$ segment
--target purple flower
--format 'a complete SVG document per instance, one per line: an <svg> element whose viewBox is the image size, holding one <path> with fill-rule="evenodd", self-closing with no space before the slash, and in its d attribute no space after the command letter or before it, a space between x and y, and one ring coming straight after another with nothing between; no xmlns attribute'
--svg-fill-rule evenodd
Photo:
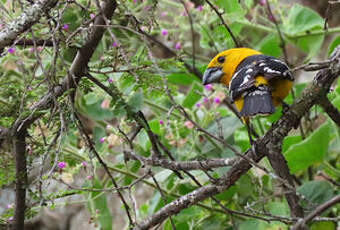
<svg viewBox="0 0 340 230"><path fill-rule="evenodd" d="M203 10L203 6L201 5L199 5L199 7L198 5L196 9L200 12Z"/></svg>
<svg viewBox="0 0 340 230"><path fill-rule="evenodd" d="M118 47L118 44L115 42L113 42L112 45L114 47Z"/></svg>
<svg viewBox="0 0 340 230"><path fill-rule="evenodd" d="M212 84L208 84L204 86L205 89L209 91L212 90Z"/></svg>
<svg viewBox="0 0 340 230"><path fill-rule="evenodd" d="M266 4L266 0L260 0L259 3L260 5L264 6Z"/></svg>
<svg viewBox="0 0 340 230"><path fill-rule="evenodd" d="M30 147L28 150L28 155L32 155L33 153L32 149Z"/></svg>
<svg viewBox="0 0 340 230"><path fill-rule="evenodd" d="M111 85L113 83L113 79L110 77L109 79L108 77L108 81Z"/></svg>
<svg viewBox="0 0 340 230"><path fill-rule="evenodd" d="M15 51L15 47L11 47L8 49L8 53L13 54Z"/></svg>
<svg viewBox="0 0 340 230"><path fill-rule="evenodd" d="M204 103L208 103L209 99L206 97L204 97L203 100Z"/></svg>
<svg viewBox="0 0 340 230"><path fill-rule="evenodd" d="M188 16L187 12L186 11L182 11L181 16Z"/></svg>
<svg viewBox="0 0 340 230"><path fill-rule="evenodd" d="M137 3L137 0L133 0L134 3Z"/></svg>
<svg viewBox="0 0 340 230"><path fill-rule="evenodd" d="M9 223L10 222L14 220L13 216L12 216L8 218Z"/></svg>
<svg viewBox="0 0 340 230"><path fill-rule="evenodd" d="M30 53L33 53L34 52L34 48L32 47L30 47L29 50Z"/></svg>
<svg viewBox="0 0 340 230"><path fill-rule="evenodd" d="M63 30L67 31L69 28L68 24L64 24L62 27Z"/></svg>
<svg viewBox="0 0 340 230"><path fill-rule="evenodd" d="M179 42L178 41L175 45L175 49L178 50L182 49L181 48L181 43Z"/></svg>
<svg viewBox="0 0 340 230"><path fill-rule="evenodd" d="M95 14L91 13L90 16L91 19L94 19L95 18Z"/></svg>
<svg viewBox="0 0 340 230"><path fill-rule="evenodd" d="M274 21L274 19L273 15L270 14L268 17L268 18L270 21Z"/></svg>
<svg viewBox="0 0 340 230"><path fill-rule="evenodd" d="M105 137L101 137L99 140L100 143L104 143L105 139Z"/></svg>
<svg viewBox="0 0 340 230"><path fill-rule="evenodd" d="M62 169L66 167L66 163L64 162L59 162L57 166L58 166L59 169Z"/></svg>
<svg viewBox="0 0 340 230"><path fill-rule="evenodd" d="M165 123L161 120L159 120L159 124L162 125Z"/></svg>
<svg viewBox="0 0 340 230"><path fill-rule="evenodd" d="M201 107L201 104L200 103L196 103L196 107L199 108Z"/></svg>
<svg viewBox="0 0 340 230"><path fill-rule="evenodd" d="M161 13L162 18L163 17L167 15L167 12L165 11Z"/></svg>
<svg viewBox="0 0 340 230"><path fill-rule="evenodd" d="M214 100L215 103L218 104L220 103L220 99L217 97L215 97Z"/></svg>
<svg viewBox="0 0 340 230"><path fill-rule="evenodd" d="M164 36L168 35L168 31L166 29L162 29L161 32L162 35Z"/></svg>
<svg viewBox="0 0 340 230"><path fill-rule="evenodd" d="M86 167L87 166L87 162L85 161L84 161L80 164L84 167Z"/></svg>
<svg viewBox="0 0 340 230"><path fill-rule="evenodd" d="M145 26L141 26L140 29L142 31L146 31L147 29L147 27Z"/></svg>
<svg viewBox="0 0 340 230"><path fill-rule="evenodd" d="M144 11L149 11L151 9L151 5L148 5L144 7Z"/></svg>

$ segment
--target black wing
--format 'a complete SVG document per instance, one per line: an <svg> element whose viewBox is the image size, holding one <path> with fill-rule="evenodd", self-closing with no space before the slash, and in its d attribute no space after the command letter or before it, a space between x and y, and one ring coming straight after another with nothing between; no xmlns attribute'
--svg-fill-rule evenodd
<svg viewBox="0 0 340 230"><path fill-rule="evenodd" d="M243 93L249 89L255 86L255 80L256 76L260 75L264 76L268 80L277 77L293 81L294 77L289 70L288 66L282 61L273 57L262 55L253 55L248 57L240 63L233 76L229 84L229 89L231 100L233 101Z"/></svg>

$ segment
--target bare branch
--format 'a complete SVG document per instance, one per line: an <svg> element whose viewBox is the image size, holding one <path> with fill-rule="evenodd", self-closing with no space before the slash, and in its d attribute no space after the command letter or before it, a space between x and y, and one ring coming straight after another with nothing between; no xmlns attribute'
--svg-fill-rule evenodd
<svg viewBox="0 0 340 230"><path fill-rule="evenodd" d="M137 160L146 165L157 166L170 169L173 170L203 170L201 169L207 170L220 167L231 166L236 160L236 158L218 159L210 159L202 161L173 161L166 159L153 159L140 156L136 155L135 154L131 152L125 151L124 153L127 157L132 159Z"/></svg>
<svg viewBox="0 0 340 230"><path fill-rule="evenodd" d="M327 209L332 206L340 202L340 195L337 195L330 200L324 203L317 207L308 215L304 218L297 221L291 229L292 230L298 230L305 226L309 221L313 220L313 218L319 215Z"/></svg>
<svg viewBox="0 0 340 230"><path fill-rule="evenodd" d="M319 104L329 116L335 123L340 129L340 111L331 103L327 97L328 96L323 96L325 97L320 98Z"/></svg>
<svg viewBox="0 0 340 230"><path fill-rule="evenodd" d="M37 1L29 8L12 22L6 25L0 32L0 54L4 48L5 47L10 45L17 39L19 35L26 31L34 24L44 15L43 13L48 11L53 7L54 7L58 0L44 0L40 1Z"/></svg>
<svg viewBox="0 0 340 230"><path fill-rule="evenodd" d="M13 148L15 159L16 174L15 187L15 204L14 219L13 230L24 229L24 225L26 205L26 200L25 202L26 197L27 177L27 173L26 150L26 143L25 138L27 133L25 128L18 132L16 132L16 126L12 127Z"/></svg>

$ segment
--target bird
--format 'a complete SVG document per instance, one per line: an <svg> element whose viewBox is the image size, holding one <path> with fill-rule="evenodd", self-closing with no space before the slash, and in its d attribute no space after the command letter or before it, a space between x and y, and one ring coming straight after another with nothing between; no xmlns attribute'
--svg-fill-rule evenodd
<svg viewBox="0 0 340 230"><path fill-rule="evenodd" d="M257 115L269 115L275 112L275 107L280 105L287 106L283 101L285 97L289 94L293 84L294 78L287 65L284 61L271 56L267 56L256 50L248 48L232 48L219 53L210 61L203 75L202 82L203 85L214 83L221 83L229 88L229 94L231 101L235 106L241 117L242 122L246 124L251 146L253 143L251 136L249 119Z"/></svg>

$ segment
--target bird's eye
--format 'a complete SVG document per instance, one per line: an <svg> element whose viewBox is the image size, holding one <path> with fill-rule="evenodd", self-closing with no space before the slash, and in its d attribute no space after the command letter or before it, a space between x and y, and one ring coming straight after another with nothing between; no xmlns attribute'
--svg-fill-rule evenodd
<svg viewBox="0 0 340 230"><path fill-rule="evenodd" d="M223 63L225 61L225 57L223 56L219 56L221 57L218 57L217 61L220 63Z"/></svg>

